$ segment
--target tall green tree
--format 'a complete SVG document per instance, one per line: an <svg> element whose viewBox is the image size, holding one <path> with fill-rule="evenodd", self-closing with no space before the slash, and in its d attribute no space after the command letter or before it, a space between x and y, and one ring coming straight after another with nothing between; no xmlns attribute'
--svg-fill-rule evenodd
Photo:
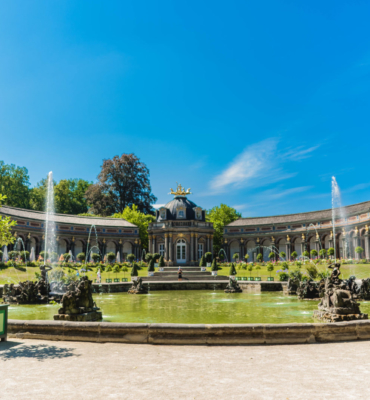
<svg viewBox="0 0 370 400"><path fill-rule="evenodd" d="M212 222L214 227L214 238L213 243L215 252L218 253L222 246L223 240L224 226L240 218L241 218L241 213L238 212L233 208L224 204L219 205L221 206L216 206L206 212L206 221Z"/></svg>
<svg viewBox="0 0 370 400"><path fill-rule="evenodd" d="M0 217L0 250L3 246L14 243L14 242L17 239L12 235L11 228L17 224L16 221L12 221L9 217ZM0 205L4 202L6 201L6 196L0 194Z"/></svg>
<svg viewBox="0 0 370 400"><path fill-rule="evenodd" d="M116 218L122 218L138 226L139 230L139 236L143 247L146 249L148 248L148 227L149 223L154 222L156 217L152 216L154 215L142 213L134 203L132 206L128 206L120 213L116 213L111 217Z"/></svg>
<svg viewBox="0 0 370 400"><path fill-rule="evenodd" d="M114 213L121 213L128 206L136 205L139 211L145 214L153 213L152 205L157 199L151 192L151 187L149 177L149 170L143 162L134 154L122 154L120 157L116 156L111 159L104 159L101 168L97 183L90 186L86 193L86 198L91 207L91 212L97 215L108 216Z"/></svg>
<svg viewBox="0 0 370 400"><path fill-rule="evenodd" d="M0 193L6 196L4 200L4 204L15 207L25 208L29 208L30 197L30 193L29 184L30 186L28 171L25 167L20 167L13 164L9 165L0 160Z"/></svg>
<svg viewBox="0 0 370 400"><path fill-rule="evenodd" d="M80 214L88 212L88 205L85 196L86 190L92 184L87 181L80 179L64 179L57 183L54 181L55 208L57 213L68 214ZM45 208L45 204L47 185L47 179L42 179L37 185L37 186L31 189L31 198L30 200L31 208L36 210L43 211Z"/></svg>

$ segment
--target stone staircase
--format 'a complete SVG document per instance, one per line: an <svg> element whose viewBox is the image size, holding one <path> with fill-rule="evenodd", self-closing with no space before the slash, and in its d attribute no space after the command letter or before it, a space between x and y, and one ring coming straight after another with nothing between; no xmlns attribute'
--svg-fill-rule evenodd
<svg viewBox="0 0 370 400"><path fill-rule="evenodd" d="M181 266L182 272L182 281L227 281L229 277L225 276L213 276L210 271L202 272L201 267L187 266ZM154 276L142 277L142 281L178 281L178 267L164 267L164 271L158 271L154 272Z"/></svg>

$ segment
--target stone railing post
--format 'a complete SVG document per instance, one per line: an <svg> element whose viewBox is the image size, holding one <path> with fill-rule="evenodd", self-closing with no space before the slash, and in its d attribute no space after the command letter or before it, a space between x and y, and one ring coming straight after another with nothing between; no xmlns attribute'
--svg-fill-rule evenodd
<svg viewBox="0 0 370 400"><path fill-rule="evenodd" d="M171 232L168 236L168 242L169 240L168 244L169 252L169 262L173 262L173 256L172 252L173 248L172 237L173 236Z"/></svg>

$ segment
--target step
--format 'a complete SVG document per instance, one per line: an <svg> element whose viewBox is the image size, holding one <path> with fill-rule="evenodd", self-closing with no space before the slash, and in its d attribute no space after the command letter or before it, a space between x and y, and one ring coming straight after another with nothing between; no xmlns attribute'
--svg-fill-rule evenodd
<svg viewBox="0 0 370 400"><path fill-rule="evenodd" d="M193 271L201 271L201 267L181 267L181 268L184 272ZM177 267L164 267L164 270L165 272L170 271L178 271L179 268Z"/></svg>
<svg viewBox="0 0 370 400"><path fill-rule="evenodd" d="M190 276L197 275L211 275L211 272L207 271L203 272L199 271L184 271L183 270L182 275ZM176 275L176 276L178 275L177 271L158 271L153 274L158 275Z"/></svg>
<svg viewBox="0 0 370 400"><path fill-rule="evenodd" d="M190 281L188 282L195 281L215 281L213 280L222 281L228 281L228 277L226 276L215 276L209 275L211 276L206 276L186 277L182 276L182 281ZM141 277L143 281L143 282L152 281L178 281L178 280L177 276L154 276L150 277Z"/></svg>

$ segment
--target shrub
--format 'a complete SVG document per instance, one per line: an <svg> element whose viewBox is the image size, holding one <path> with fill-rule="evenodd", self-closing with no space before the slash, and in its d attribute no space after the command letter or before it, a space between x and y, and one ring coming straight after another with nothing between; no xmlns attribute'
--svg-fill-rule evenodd
<svg viewBox="0 0 370 400"><path fill-rule="evenodd" d="M157 263L159 258L160 258L160 254L158 253L154 253L153 255L153 259L155 263Z"/></svg>
<svg viewBox="0 0 370 400"><path fill-rule="evenodd" d="M14 268L20 271L25 272L28 270L23 266L15 264L14 263Z"/></svg>
<svg viewBox="0 0 370 400"><path fill-rule="evenodd" d="M251 276L251 274L254 268L254 267L253 263L249 263L251 264L248 264L247 268L250 273L250 278ZM259 268L260 270L260 266L258 266Z"/></svg>
<svg viewBox="0 0 370 400"><path fill-rule="evenodd" d="M117 264L116 263L113 267L112 271L116 274L116 279L117 277L117 275L121 270L120 266Z"/></svg>
<svg viewBox="0 0 370 400"><path fill-rule="evenodd" d="M233 259L237 261L239 258L239 254L238 253L234 253L232 257Z"/></svg>
<svg viewBox="0 0 370 400"><path fill-rule="evenodd" d="M124 273L124 277L125 279L125 274L128 270L128 269L124 264L121 268L121 269Z"/></svg>
<svg viewBox="0 0 370 400"><path fill-rule="evenodd" d="M146 253L145 257L145 261L148 262L153 258L153 254L149 253Z"/></svg>
<svg viewBox="0 0 370 400"><path fill-rule="evenodd" d="M364 252L364 249L361 247L359 246L355 248L355 250L356 254L360 254Z"/></svg>
<svg viewBox="0 0 370 400"><path fill-rule="evenodd" d="M23 262L25 262L29 260L29 255L31 254L27 251L21 251L20 253L20 257Z"/></svg>
<svg viewBox="0 0 370 400"><path fill-rule="evenodd" d="M294 250L291 254L291 256L293 259L294 260L298 257L298 253L295 251Z"/></svg>
<svg viewBox="0 0 370 400"><path fill-rule="evenodd" d="M255 266L256 271L257 270L261 270L261 266L260 265L256 265L258 266ZM252 263L252 265L253 265L253 264Z"/></svg>
<svg viewBox="0 0 370 400"><path fill-rule="evenodd" d="M269 254L269 259L271 260L275 258L275 253L271 251Z"/></svg>
<svg viewBox="0 0 370 400"><path fill-rule="evenodd" d="M247 262L247 261L249 258L249 254L245 254L244 258L246 262Z"/></svg>
<svg viewBox="0 0 370 400"><path fill-rule="evenodd" d="M219 253L219 258L221 261L222 262L225 258L225 256L223 252L220 254Z"/></svg>
<svg viewBox="0 0 370 400"><path fill-rule="evenodd" d="M217 263L216 258L214 258L212 263L211 270L212 271L218 271L219 268L218 267Z"/></svg>
<svg viewBox="0 0 370 400"><path fill-rule="evenodd" d="M205 257L203 255L200 260L199 266L201 267L205 267L206 265Z"/></svg>
<svg viewBox="0 0 370 400"><path fill-rule="evenodd" d="M229 276L237 275L237 272L235 268L235 264L233 263L231 263L229 271Z"/></svg>
<svg viewBox="0 0 370 400"><path fill-rule="evenodd" d="M323 271L325 272L320 272L318 273L318 277L321 279L325 279L329 277L330 277L331 273L330 271Z"/></svg>
<svg viewBox="0 0 370 400"><path fill-rule="evenodd" d="M326 256L326 250L325 249L321 249L319 252L320 257L323 258Z"/></svg>
<svg viewBox="0 0 370 400"><path fill-rule="evenodd" d="M8 268L7 264L2 261L0 263L0 270Z"/></svg>
<svg viewBox="0 0 370 400"><path fill-rule="evenodd" d="M128 254L127 257L127 258L130 262L131 264L135 259L135 255L131 253L132 254Z"/></svg>
<svg viewBox="0 0 370 400"><path fill-rule="evenodd" d="M70 253L64 253L63 256L65 262L68 262L69 261L71 257Z"/></svg>
<svg viewBox="0 0 370 400"><path fill-rule="evenodd" d="M40 256L45 260L47 260L49 257L49 252L48 252L44 250L40 252Z"/></svg>
<svg viewBox="0 0 370 400"><path fill-rule="evenodd" d="M305 257L309 257L309 252L307 251L305 251L301 254Z"/></svg>
<svg viewBox="0 0 370 400"><path fill-rule="evenodd" d="M106 255L107 260L110 264L111 263L116 259L116 254L112 252L108 252Z"/></svg>
<svg viewBox="0 0 370 400"><path fill-rule="evenodd" d="M77 254L77 257L76 258L81 262L85 261L85 259L86 257L84 252L80 252L82 253Z"/></svg>
<svg viewBox="0 0 370 400"><path fill-rule="evenodd" d="M261 262L263 258L263 255L260 253L259 253L256 258L257 260L257 261Z"/></svg>
<svg viewBox="0 0 370 400"><path fill-rule="evenodd" d="M281 272L279 275L279 281L288 281L289 277L289 274L285 272Z"/></svg>
<svg viewBox="0 0 370 400"><path fill-rule="evenodd" d="M212 254L211 252L207 252L205 255L206 261L207 263L211 263L212 261Z"/></svg>
<svg viewBox="0 0 370 400"><path fill-rule="evenodd" d="M163 256L160 256L159 261L159 267L161 267L161 268L165 266L164 260Z"/></svg>
<svg viewBox="0 0 370 400"><path fill-rule="evenodd" d="M271 278L271 273L274 269L274 265L272 263L268 263L267 266L267 271L270 272L270 276Z"/></svg>
<svg viewBox="0 0 370 400"><path fill-rule="evenodd" d="M101 258L100 255L101 254L95 253L91 253L91 257L94 262L95 263L99 262Z"/></svg>
<svg viewBox="0 0 370 400"><path fill-rule="evenodd" d="M296 280L301 281L303 277L303 276L302 272L298 269L293 271L288 275L293 279L298 279Z"/></svg>
<svg viewBox="0 0 370 400"><path fill-rule="evenodd" d="M148 272L153 272L155 271L154 258L154 257L149 261Z"/></svg>
<svg viewBox="0 0 370 400"><path fill-rule="evenodd" d="M330 248L329 248L327 252L329 256L333 256L335 251L333 247L332 247Z"/></svg>
<svg viewBox="0 0 370 400"><path fill-rule="evenodd" d="M316 257L318 254L317 250L313 249L310 251L311 256Z"/></svg>
<svg viewBox="0 0 370 400"><path fill-rule="evenodd" d="M138 267L137 262L136 264L134 261L133 266L131 270L131 276L133 277L137 277L138 275Z"/></svg>
<svg viewBox="0 0 370 400"><path fill-rule="evenodd" d="M108 265L105 270L107 273L108 271L108 279L110 275L110 271L111 273L113 269L111 265Z"/></svg>
<svg viewBox="0 0 370 400"><path fill-rule="evenodd" d="M306 267L306 270L310 278L314 280L316 279L318 275L318 271L316 266L312 265Z"/></svg>
<svg viewBox="0 0 370 400"><path fill-rule="evenodd" d="M2 260L3 253L4 252L0 250L0 259Z"/></svg>
<svg viewBox="0 0 370 400"><path fill-rule="evenodd" d="M19 251L9 251L8 254L9 260L16 260L20 253Z"/></svg>
<svg viewBox="0 0 370 400"><path fill-rule="evenodd" d="M280 251L280 255L279 253L280 258L286 258L286 253L282 251L281 253Z"/></svg>
<svg viewBox="0 0 370 400"><path fill-rule="evenodd" d="M289 266L288 261L287 263L286 261L281 264L281 265L284 270L289 270Z"/></svg>

